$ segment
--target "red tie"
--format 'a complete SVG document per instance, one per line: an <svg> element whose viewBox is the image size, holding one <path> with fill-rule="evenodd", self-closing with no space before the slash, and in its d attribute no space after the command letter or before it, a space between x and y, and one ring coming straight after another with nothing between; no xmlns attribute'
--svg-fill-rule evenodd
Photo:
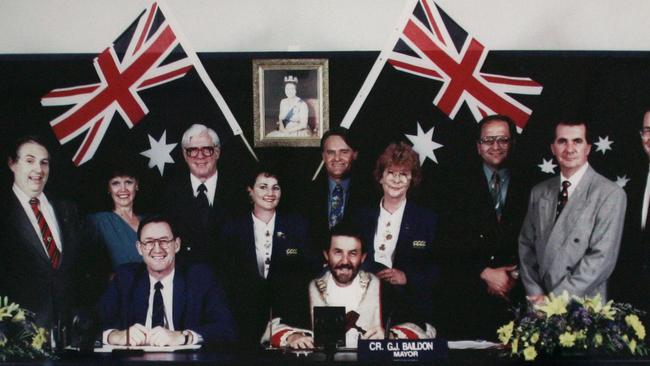
<svg viewBox="0 0 650 366"><path fill-rule="evenodd" d="M57 269L59 265L60 259L60 253L56 245L54 238L50 229L42 213L39 208L39 200L36 198L32 198L29 202L31 206L38 223L42 235L43 241L47 250L48 255L51 261L52 268Z"/></svg>

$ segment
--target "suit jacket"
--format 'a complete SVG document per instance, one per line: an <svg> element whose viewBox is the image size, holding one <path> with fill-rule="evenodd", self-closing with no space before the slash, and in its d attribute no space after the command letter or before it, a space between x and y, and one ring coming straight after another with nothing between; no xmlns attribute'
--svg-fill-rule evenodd
<svg viewBox="0 0 650 366"><path fill-rule="evenodd" d="M560 177L551 178L535 186L532 190L529 201L527 214L519 238L519 253L521 264L521 277L528 295L555 293L560 294L565 290L575 296L594 296L600 292L603 300L607 300L607 282L616 264L623 229L626 200L625 192L615 184L597 173L589 166L582 179L576 187L559 217L555 220L557 201L561 186Z"/></svg>
<svg viewBox="0 0 650 366"><path fill-rule="evenodd" d="M496 339L495 329L509 320L513 315L508 311L510 304L504 299L491 295L487 291L487 285L480 277L481 272L487 267L493 268L518 264L517 247L519 233L525 214L529 190L515 171L511 170L501 220L497 218L482 162L478 162L475 166L467 167L455 175L449 187L453 187L453 192L442 199L447 199L447 208L441 216L439 237L443 240L444 252L439 254L445 257L442 273L446 286L442 289L444 294L438 308L442 307L446 309L436 321L436 326L443 336L453 338L466 337L490 339ZM521 284L515 286L509 296L512 302L516 302L524 298ZM455 319L467 320L459 324ZM469 296L474 301L466 301Z"/></svg>
<svg viewBox="0 0 650 366"><path fill-rule="evenodd" d="M309 219L312 238L313 251L320 252L326 245L326 241L329 235L329 183L327 174L322 174L313 182L312 182L303 201L303 215ZM349 219L353 214L357 210L367 206L377 199L374 188L371 182L367 182L356 176L351 176L349 188L344 207L344 211L343 220Z"/></svg>
<svg viewBox="0 0 650 366"><path fill-rule="evenodd" d="M2 271L0 278L0 294L34 312L36 323L49 329L58 319L67 323L72 307L75 303L75 277L81 234L81 222L76 206L70 202L58 199L54 196L47 194L48 200L52 206L60 229L61 243L61 261L58 269L52 269L50 260L38 235L34 229L25 211L13 192L9 191L2 204L3 214L0 223L3 233L0 243L0 267Z"/></svg>
<svg viewBox="0 0 650 366"><path fill-rule="evenodd" d="M173 281L173 321L175 330L191 330L201 335L205 343L216 342L231 342L235 340L235 325L225 297L225 293L215 279L211 269L205 265L198 264L190 266L185 270L177 265ZM119 267L111 284L99 303L99 311L103 330L112 329L124 329L136 323L145 324L148 307L150 282L145 263L129 263Z"/></svg>
<svg viewBox="0 0 650 366"><path fill-rule="evenodd" d="M266 280L259 275L255 246L253 220L250 212L231 220L224 225L220 241L219 267L233 305L234 314L240 330L242 343L245 347L259 347L259 342L270 316L286 318L291 323L303 323L302 317L307 313L308 305L304 295L310 280L314 277L318 267L308 243L308 230L306 221L300 216L277 212L274 230L270 267Z"/></svg>
<svg viewBox="0 0 650 366"><path fill-rule="evenodd" d="M201 217L197 213L201 211L194 194L190 180L189 173L186 172L175 177L166 188L163 211L173 223L176 233L182 239L182 247L176 258L182 263L204 263L213 264L216 256L216 242L221 227L225 221L228 213L225 202L228 195L224 187L223 176L219 176L216 188L214 200L207 217Z"/></svg>
<svg viewBox="0 0 650 366"><path fill-rule="evenodd" d="M382 309L385 320L389 317L395 322L431 322L433 310L433 292L438 279L439 267L434 255L437 220L436 215L430 210L407 201L394 254L393 267L402 270L407 278L407 285L391 285L382 280ZM361 268L374 274L387 267L374 261L374 238L380 211L378 203L375 208L362 210L354 214L352 219L361 227L364 247L367 254L366 259Z"/></svg>

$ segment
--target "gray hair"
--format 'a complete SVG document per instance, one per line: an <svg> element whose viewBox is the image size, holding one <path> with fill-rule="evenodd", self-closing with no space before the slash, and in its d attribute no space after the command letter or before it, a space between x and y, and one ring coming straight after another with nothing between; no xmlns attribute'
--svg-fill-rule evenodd
<svg viewBox="0 0 650 366"><path fill-rule="evenodd" d="M190 143L191 139L200 135L207 133L213 142L214 146L220 148L220 140L216 132L212 129L202 124L194 124L188 128L184 133L182 137L182 145L185 149Z"/></svg>

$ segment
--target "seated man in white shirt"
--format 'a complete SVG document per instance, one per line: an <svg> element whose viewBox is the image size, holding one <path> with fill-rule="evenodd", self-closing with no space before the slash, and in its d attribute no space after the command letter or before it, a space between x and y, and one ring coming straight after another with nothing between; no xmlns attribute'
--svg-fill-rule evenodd
<svg viewBox="0 0 650 366"><path fill-rule="evenodd" d="M356 348L358 339L385 339L385 333L381 317L380 300L380 280L373 274L359 269L366 256L364 252L360 233L352 224L343 223L331 228L329 247L323 253L328 264L328 269L324 275L311 281L309 288L309 296L313 323L313 307L318 306L344 306L349 320L351 311L357 313L359 317L354 325L345 331L346 347ZM281 323L281 318L276 318L271 321L262 337L261 343L269 343L274 347L288 347L296 349L303 349L314 348L313 331L294 327ZM407 338L414 339L435 337L435 329L427 324L426 331L413 323L403 323L390 328L390 338Z"/></svg>
<svg viewBox="0 0 650 366"><path fill-rule="evenodd" d="M180 249L181 241L175 234L169 220L161 215L142 219L138 229L137 251L143 256L144 263L132 263L119 266L109 288L102 298L99 306L103 332L103 343L114 345L132 345L175 346L214 342L231 342L235 340L234 321L230 311L226 304L224 292L215 280L209 267L201 264L189 266L185 269L176 265L175 256Z"/></svg>

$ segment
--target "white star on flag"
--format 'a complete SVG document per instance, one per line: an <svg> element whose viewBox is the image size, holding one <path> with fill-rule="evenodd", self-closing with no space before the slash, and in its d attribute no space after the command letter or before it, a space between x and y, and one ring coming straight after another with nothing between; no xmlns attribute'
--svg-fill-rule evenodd
<svg viewBox="0 0 650 366"><path fill-rule="evenodd" d="M435 155L434 151L444 146L440 144L433 141L433 137L434 127L425 133L417 121L417 135L404 134L410 140L413 145L413 150L418 153L421 167L424 163L427 157L436 163L438 163L437 159Z"/></svg>
<svg viewBox="0 0 650 366"><path fill-rule="evenodd" d="M542 164L537 165L541 170L544 173L554 174L556 170L554 170L557 165L553 164L553 160L551 159L547 160L543 158L543 160Z"/></svg>
<svg viewBox="0 0 650 366"><path fill-rule="evenodd" d="M150 159L149 160L148 167L150 168L157 167L162 177L164 175L164 171L165 163L173 164L174 161L170 154L177 144L177 143L170 144L166 144L166 129L162 135L159 141L157 141L150 135L148 135L149 142L151 147L150 149L142 152L140 154Z"/></svg>
<svg viewBox="0 0 650 366"><path fill-rule="evenodd" d="M619 187L624 188L626 185L630 180L627 176L628 175L624 175L621 177L617 176L616 182L615 182Z"/></svg>
<svg viewBox="0 0 650 366"><path fill-rule="evenodd" d="M605 138L599 137L599 141L594 143L597 147L597 148L596 152L600 151L603 155L605 154L607 150L612 150L611 145L615 142L609 140L609 136L605 136Z"/></svg>

